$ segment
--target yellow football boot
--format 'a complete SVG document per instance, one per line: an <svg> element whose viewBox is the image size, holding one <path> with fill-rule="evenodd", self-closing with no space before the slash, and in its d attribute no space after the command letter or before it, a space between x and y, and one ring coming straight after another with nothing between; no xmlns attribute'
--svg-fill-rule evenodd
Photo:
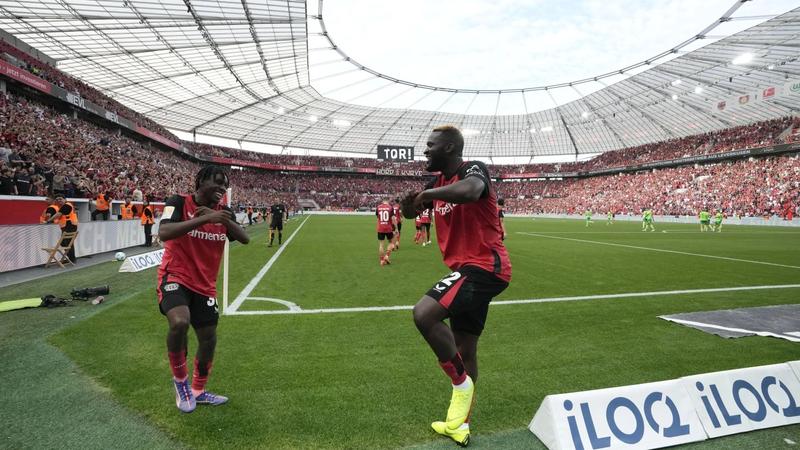
<svg viewBox="0 0 800 450"><path fill-rule="evenodd" d="M453 391L449 408L447 413L447 417L445 421L447 426L450 430L454 430L464 423L469 416L473 401L475 388L472 378L467 375L465 383L467 386L463 388L453 388Z"/></svg>
<svg viewBox="0 0 800 450"><path fill-rule="evenodd" d="M470 435L469 424L465 423L454 430L448 428L446 422L438 421L432 423L431 426L434 431L439 434L450 438L456 442L459 446L466 447L469 443Z"/></svg>

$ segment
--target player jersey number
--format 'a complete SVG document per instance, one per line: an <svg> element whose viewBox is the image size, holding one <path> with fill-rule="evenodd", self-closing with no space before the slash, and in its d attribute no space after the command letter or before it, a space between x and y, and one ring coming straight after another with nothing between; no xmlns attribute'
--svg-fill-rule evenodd
<svg viewBox="0 0 800 450"><path fill-rule="evenodd" d="M457 280L461 278L461 273L456 271L450 274L442 279L437 283L435 287L438 291L442 291L451 286ZM444 286L440 286L439 283L445 284Z"/></svg>
<svg viewBox="0 0 800 450"><path fill-rule="evenodd" d="M207 304L209 307L213 307L218 314L218 310L217 301L215 297L208 297Z"/></svg>
<svg viewBox="0 0 800 450"><path fill-rule="evenodd" d="M383 210L379 212L379 214L380 220L383 222L388 222L389 220L389 211L387 210Z"/></svg>

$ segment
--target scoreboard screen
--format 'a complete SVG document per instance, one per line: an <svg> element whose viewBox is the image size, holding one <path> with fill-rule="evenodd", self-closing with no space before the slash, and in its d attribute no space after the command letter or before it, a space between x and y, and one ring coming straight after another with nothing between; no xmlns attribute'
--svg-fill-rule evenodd
<svg viewBox="0 0 800 450"><path fill-rule="evenodd" d="M414 160L414 147L386 145L377 145L377 159L379 160L401 162L409 162Z"/></svg>

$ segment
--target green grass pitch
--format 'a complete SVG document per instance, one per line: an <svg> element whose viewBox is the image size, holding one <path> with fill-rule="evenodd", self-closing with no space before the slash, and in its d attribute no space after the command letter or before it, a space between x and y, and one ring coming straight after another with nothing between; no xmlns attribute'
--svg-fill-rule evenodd
<svg viewBox="0 0 800 450"><path fill-rule="evenodd" d="M208 388L232 399L223 407L200 407L191 414L180 414L175 407L165 349L166 322L155 305L155 269L137 274L117 274L119 263L108 262L76 272L0 289L0 301L54 293L66 295L71 288L111 284L106 304L17 311L0 314L0 378L4 381L0 448L452 448L456 445L430 431L429 422L443 418L449 398L449 382L413 325L410 310L323 312L316 314L255 314L288 308L265 300L245 300L238 311L249 313L221 318L218 349ZM544 448L526 428L545 395L671 379L691 374L799 360L798 343L763 337L725 339L657 319L663 314L798 303L800 288L786 288L492 306L481 342L479 379L471 448ZM722 233L699 233L696 225L658 224L656 233L641 233L639 222L619 222L607 227L603 219L586 229L583 221L509 218L507 243L513 266L513 283L497 300L512 300L800 283L800 229L726 226ZM284 242L304 224L249 296L285 300L305 309L411 306L446 273L438 248L413 245L413 223L405 220L402 245L387 268L378 264L373 216L309 216L291 220L284 231ZM280 248L267 248L264 225L251 228L251 245L232 245L230 279L231 301ZM800 442L800 426L789 426L707 441L688 448L793 448L784 439ZM197 348L191 335L190 354Z"/></svg>

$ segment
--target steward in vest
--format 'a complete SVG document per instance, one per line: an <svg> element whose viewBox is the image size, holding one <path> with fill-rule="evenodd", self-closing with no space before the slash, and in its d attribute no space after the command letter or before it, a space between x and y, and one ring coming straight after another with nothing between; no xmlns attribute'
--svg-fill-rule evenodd
<svg viewBox="0 0 800 450"><path fill-rule="evenodd" d="M125 203L120 206L120 220L127 220L134 219L134 211L132 203L130 198L126 198Z"/></svg>
<svg viewBox="0 0 800 450"><path fill-rule="evenodd" d="M78 219L76 211L72 203L66 201L63 195L56 195L55 200L55 204L58 208L57 213L51 216L45 223L57 223L61 229L62 233L78 231ZM76 260L74 245L68 251L68 258L74 263ZM66 240L62 240L61 245L66 245Z"/></svg>
<svg viewBox="0 0 800 450"><path fill-rule="evenodd" d="M98 215L102 216L104 220L109 220L110 208L110 203L111 199L108 193L99 193L95 199L96 209L93 211L91 216L93 221L95 220Z"/></svg>
<svg viewBox="0 0 800 450"><path fill-rule="evenodd" d="M55 204L53 198L49 196L46 197L46 202L48 205L41 215L40 214L39 223L42 224L47 223L48 219L57 213L59 209L59 205Z"/></svg>
<svg viewBox="0 0 800 450"><path fill-rule="evenodd" d="M153 208L149 204L149 203L146 199L143 204L144 207L141 216L141 223L144 228L145 240L143 247L152 247L152 226L154 223L154 215Z"/></svg>

